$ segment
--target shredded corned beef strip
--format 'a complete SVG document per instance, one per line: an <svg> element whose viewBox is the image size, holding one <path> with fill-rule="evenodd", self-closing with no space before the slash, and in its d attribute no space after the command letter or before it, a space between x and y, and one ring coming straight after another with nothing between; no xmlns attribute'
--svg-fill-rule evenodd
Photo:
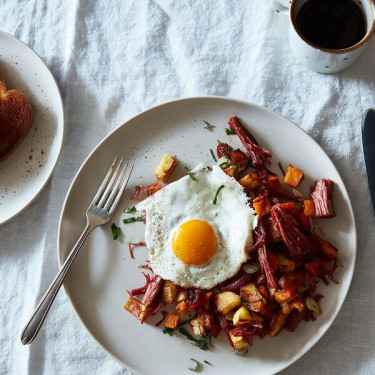
<svg viewBox="0 0 375 375"><path fill-rule="evenodd" d="M277 284L271 270L268 260L266 246L265 241L267 232L266 227L266 220L267 220L265 216L258 216L258 221L257 226L254 231L254 235L255 243L254 248L258 250L258 254L259 262L261 266L262 270L266 277L268 286L271 289L277 289Z"/></svg>
<svg viewBox="0 0 375 375"><path fill-rule="evenodd" d="M315 216L319 218L331 218L336 216L334 211L332 202L333 190L333 181L329 179L321 179L314 182L314 189L311 194L315 207Z"/></svg>
<svg viewBox="0 0 375 375"><path fill-rule="evenodd" d="M149 185L139 185L134 188L134 195L130 197L130 199L135 200L142 200L153 194L157 191L161 189L162 189L163 186L158 182L160 181L155 181L155 182Z"/></svg>
<svg viewBox="0 0 375 375"><path fill-rule="evenodd" d="M339 263L339 258L337 257L335 257L333 261L332 269L323 271L321 275L319 275L319 277L327 286L329 283L329 282L326 278L327 276L329 280L337 284L339 283L338 281L334 279L334 274L340 264Z"/></svg>
<svg viewBox="0 0 375 375"><path fill-rule="evenodd" d="M148 275L142 272L146 280L146 284L142 287L134 289L132 289L129 293L131 297L136 296L140 294L144 294L146 291L150 283L151 279L152 278Z"/></svg>
<svg viewBox="0 0 375 375"><path fill-rule="evenodd" d="M142 304L143 304L147 307L148 307L155 303L160 293L163 283L163 279L158 275L153 275L151 278L146 290L145 294L142 300Z"/></svg>
<svg viewBox="0 0 375 375"><path fill-rule="evenodd" d="M129 252L132 259L136 259L134 257L133 251L133 248L137 246L146 246L146 243L143 241L136 243L129 243Z"/></svg>
<svg viewBox="0 0 375 375"><path fill-rule="evenodd" d="M218 157L220 158L224 156L225 157L228 159L230 159L231 154L232 150L230 146L226 143L222 143L224 142L220 143L219 143L216 150Z"/></svg>
<svg viewBox="0 0 375 375"><path fill-rule="evenodd" d="M250 282L254 275L255 274L250 274L243 271L240 271L239 273L230 280L228 284L222 287L221 288L222 291L229 291L235 293L239 293L242 286L246 285Z"/></svg>
<svg viewBox="0 0 375 375"><path fill-rule="evenodd" d="M233 349L235 349L233 342L229 333L229 327L228 322L224 316L219 312L217 312L217 317L218 317L221 329L224 331L227 337L229 342Z"/></svg>
<svg viewBox="0 0 375 375"><path fill-rule="evenodd" d="M234 116L229 119L228 123L230 128L237 134L248 153L254 166L259 169L266 169L270 164L270 160L269 160L272 156L271 152L259 146L257 142L250 132L241 124L237 116Z"/></svg>
<svg viewBox="0 0 375 375"><path fill-rule="evenodd" d="M245 325L240 327L234 328L232 332L233 336L238 337L252 337L256 335L260 331L258 330L263 328L263 325L261 321L260 321L256 323L251 325Z"/></svg>
<svg viewBox="0 0 375 375"><path fill-rule="evenodd" d="M271 215L273 223L279 234L282 238L288 248L292 258L297 259L305 258L316 254L318 250L316 245L306 236L300 231L298 227L298 223L289 216L286 213L282 207L282 204L277 204L272 207L271 211Z"/></svg>
<svg viewBox="0 0 375 375"><path fill-rule="evenodd" d="M163 310L160 312L162 313L162 317L161 320L156 323L155 326L159 326L165 319L168 314L168 312Z"/></svg>

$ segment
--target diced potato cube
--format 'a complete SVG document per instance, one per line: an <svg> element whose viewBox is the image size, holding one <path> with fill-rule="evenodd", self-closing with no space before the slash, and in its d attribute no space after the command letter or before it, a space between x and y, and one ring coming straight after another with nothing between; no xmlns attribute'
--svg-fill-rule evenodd
<svg viewBox="0 0 375 375"><path fill-rule="evenodd" d="M315 217L315 206L313 201L311 200L304 200L303 203L303 214L308 217Z"/></svg>
<svg viewBox="0 0 375 375"><path fill-rule="evenodd" d="M143 321L146 315L147 309L147 307L139 301L131 297L130 297L126 304L125 304L124 308L140 320Z"/></svg>
<svg viewBox="0 0 375 375"><path fill-rule="evenodd" d="M336 248L326 240L322 239L321 242L319 250L322 257L327 260L332 260L337 257L338 249Z"/></svg>
<svg viewBox="0 0 375 375"><path fill-rule="evenodd" d="M168 303L173 303L174 300L177 294L178 288L178 286L171 281L167 280L165 280L163 287L162 294L162 298L163 302Z"/></svg>
<svg viewBox="0 0 375 375"><path fill-rule="evenodd" d="M250 302L254 302L261 301L263 298L257 287L252 283L248 283L250 284L247 284L241 288L241 296Z"/></svg>
<svg viewBox="0 0 375 375"><path fill-rule="evenodd" d="M162 157L162 158L157 168L154 173L155 177L159 180L165 182L176 166L178 162L177 161L173 156L168 153L165 153Z"/></svg>
<svg viewBox="0 0 375 375"><path fill-rule="evenodd" d="M187 301L188 297L188 293L186 289L182 288L181 287L178 291L178 292L175 298L175 302L186 301Z"/></svg>
<svg viewBox="0 0 375 375"><path fill-rule="evenodd" d="M287 315L284 315L280 310L273 315L269 328L268 335L273 336L277 336L275 335L279 334L285 323L287 318Z"/></svg>
<svg viewBox="0 0 375 375"><path fill-rule="evenodd" d="M262 216L269 214L270 214L272 206L271 207L271 203L268 198L263 197L262 198L253 202L253 207L257 215Z"/></svg>
<svg viewBox="0 0 375 375"><path fill-rule="evenodd" d="M241 300L240 296L232 292L227 291L229 292L224 292L219 294L215 296L215 303L217 307L217 308L221 314L225 315L230 311L239 305L240 305L241 301Z"/></svg>
<svg viewBox="0 0 375 375"><path fill-rule="evenodd" d="M181 301L177 304L176 308L177 312L184 316L189 312L190 308L189 303L185 301Z"/></svg>
<svg viewBox="0 0 375 375"><path fill-rule="evenodd" d="M298 291L297 286L294 284L286 285L285 285L282 290L276 292L275 295L275 300L279 303L281 304L284 303L291 301L297 295Z"/></svg>
<svg viewBox="0 0 375 375"><path fill-rule="evenodd" d="M285 178L284 176L284 181L286 184L295 188L298 187L304 178L304 174L303 170L300 169L290 164L289 164L287 168Z"/></svg>
<svg viewBox="0 0 375 375"><path fill-rule="evenodd" d="M189 323L191 327L194 334L195 335L199 337L204 336L206 336L207 333L205 328L201 325L198 318L194 318Z"/></svg>
<svg viewBox="0 0 375 375"><path fill-rule="evenodd" d="M236 350L240 351L245 349L249 347L250 346L248 341L245 337L239 336L234 336L233 334L233 330L230 330L229 333L234 346Z"/></svg>
<svg viewBox="0 0 375 375"><path fill-rule="evenodd" d="M295 270L295 262L291 260L280 254L278 254L279 266L280 271L284 274L291 272Z"/></svg>
<svg viewBox="0 0 375 375"><path fill-rule="evenodd" d="M236 326L244 325L250 323L252 323L258 321L263 321L263 317L260 315L250 311L245 308L247 307L241 306L236 312L233 317L233 324Z"/></svg>
<svg viewBox="0 0 375 375"><path fill-rule="evenodd" d="M255 171L248 174L239 180L239 182L245 189L249 189L254 190L258 188L260 184L259 178L259 174Z"/></svg>
<svg viewBox="0 0 375 375"><path fill-rule="evenodd" d="M167 320L164 325L166 328L177 329L180 319L180 317L178 315L174 314L170 314L167 319Z"/></svg>
<svg viewBox="0 0 375 375"><path fill-rule="evenodd" d="M297 297L298 298L295 298L291 301L284 304L283 303L282 310L283 314L287 315L290 314L293 309L295 309L301 312L305 309L305 304L302 300Z"/></svg>

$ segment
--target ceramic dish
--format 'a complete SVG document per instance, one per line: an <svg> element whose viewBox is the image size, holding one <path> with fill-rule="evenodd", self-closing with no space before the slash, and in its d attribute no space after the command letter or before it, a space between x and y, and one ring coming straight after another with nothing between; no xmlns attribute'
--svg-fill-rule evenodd
<svg viewBox="0 0 375 375"><path fill-rule="evenodd" d="M31 203L44 188L52 174L58 159L62 144L64 123L63 106L59 90L53 76L39 56L26 45L7 33L0 31L0 72L4 77L8 90L15 88L23 91L32 104L34 113L34 120L31 128L26 137L13 153L4 161L0 165L0 225L11 219Z"/></svg>
<svg viewBox="0 0 375 375"><path fill-rule="evenodd" d="M262 107L242 101L213 97L178 100L158 106L140 114L118 128L100 143L81 166L70 188L65 201L60 220L58 239L58 256L61 265L85 224L85 211L104 174L115 155L121 155L136 165L134 171L117 213L108 225L95 230L85 243L64 283L65 289L81 321L102 348L125 367L139 374L189 374L190 357L203 363L205 359L215 366L204 366L204 374L228 374L235 370L235 374L270 374L280 371L298 359L315 344L331 325L343 303L351 282L356 256L356 231L351 205L344 185L335 167L319 145L303 131L288 120ZM334 200L337 217L331 220L320 220L319 224L326 234L326 238L334 243L339 249L340 260L345 265L336 272L339 283L320 288L325 297L322 302L323 313L314 323L302 323L294 334L283 331L276 337L256 338L247 358L233 354L223 334L214 342L214 348L209 351L203 351L193 346L186 338L164 335L161 327L153 326L160 316L143 325L122 307L128 298L126 291L144 284L143 276L137 266L146 262L148 250L137 247L134 260L129 257L128 243L144 239L144 223L120 224L125 216L122 209L135 204L129 200L132 187L142 183L147 184L154 181L153 172L164 152L169 152L177 156L180 161L179 167L173 173L173 180L185 175L184 166L192 167L201 162L212 162L209 149L214 148L218 139L239 145L239 140L232 136L229 141L224 129L231 115L237 115L249 127L260 144L273 152L273 168L277 171L277 163L293 162L305 170L304 194L308 193L310 184L317 178L328 177L335 181L336 187ZM113 222L122 227L123 237L115 242L112 238L110 226ZM205 129L204 120L216 126L212 131Z"/></svg>

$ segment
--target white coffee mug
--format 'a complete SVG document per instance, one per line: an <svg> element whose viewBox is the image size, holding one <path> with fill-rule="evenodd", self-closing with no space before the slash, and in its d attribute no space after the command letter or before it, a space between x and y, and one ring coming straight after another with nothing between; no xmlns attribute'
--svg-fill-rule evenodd
<svg viewBox="0 0 375 375"><path fill-rule="evenodd" d="M344 49L330 49L317 46L305 39L297 27L296 16L303 5L308 1L314 0L271 0L271 7L279 13L287 15L290 21L289 30L289 42L293 53L298 61L303 65L313 71L321 73L333 73L341 71L352 65L360 56L364 50L367 43L375 32L375 7L374 0L355 0L361 8L366 21L366 33L362 40L354 45Z"/></svg>

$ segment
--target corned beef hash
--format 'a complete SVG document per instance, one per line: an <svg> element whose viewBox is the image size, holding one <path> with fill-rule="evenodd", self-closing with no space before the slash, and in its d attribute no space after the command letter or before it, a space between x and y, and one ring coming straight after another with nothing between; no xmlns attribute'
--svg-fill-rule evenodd
<svg viewBox="0 0 375 375"><path fill-rule="evenodd" d="M313 223L313 218L331 218L335 216L332 200L333 192L333 181L326 179L317 180L311 187L310 197L306 197L297 189L304 179L304 171L290 163L285 171L279 162L282 177L271 170L271 152L261 146L235 115L228 122L227 134L239 137L244 149L234 149L231 145L218 141L216 154L210 150L215 165L199 164L184 177L163 187L159 181L165 182L178 162L172 155L165 154L155 172L156 183L136 187L133 199L147 198L126 212L140 212L143 216L126 218L123 223L143 220L145 224L145 242L128 244L131 256L135 246L148 246L150 263L143 267L150 272L144 273L146 284L128 292L130 296L124 308L143 322L160 311L162 318L157 324L164 322L164 333L185 335L196 346L204 350L209 349L211 336L216 337L223 331L234 351L242 351L252 345L253 337L275 336L283 329L293 333L301 321L314 321L322 312L318 301L323 297L315 291L318 282L335 282L334 273L339 265L338 250L327 241L317 225ZM168 314L163 308L169 304L174 310Z"/></svg>

